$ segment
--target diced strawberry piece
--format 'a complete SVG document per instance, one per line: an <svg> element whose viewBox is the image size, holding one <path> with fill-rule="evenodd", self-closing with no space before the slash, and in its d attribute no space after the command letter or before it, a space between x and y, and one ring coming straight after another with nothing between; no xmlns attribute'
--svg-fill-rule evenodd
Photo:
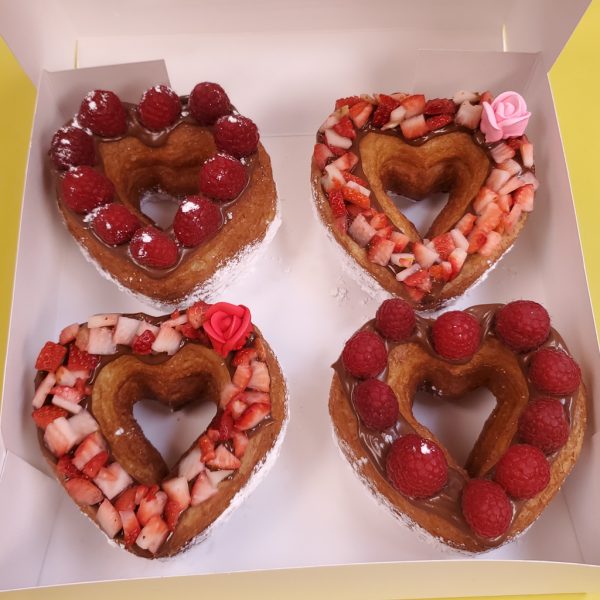
<svg viewBox="0 0 600 600"><path fill-rule="evenodd" d="M499 196L496 200L496 204L497 204L503 213L508 213L512 207L513 203L513 197L509 194Z"/></svg>
<svg viewBox="0 0 600 600"><path fill-rule="evenodd" d="M204 470L204 464L202 460L202 452L200 447L195 447L183 457L179 463L178 468L178 476L184 478L188 481L191 481L197 475ZM208 438L209 437L204 436L210 443L212 447L212 444Z"/></svg>
<svg viewBox="0 0 600 600"><path fill-rule="evenodd" d="M170 531L174 531L180 516L184 512L185 508L176 501L169 499L166 504L164 511L164 515L165 521Z"/></svg>
<svg viewBox="0 0 600 600"><path fill-rule="evenodd" d="M412 266L415 262L415 258L414 254L410 253L393 253L390 259L390 263L401 268L407 268ZM419 267L419 265L416 266Z"/></svg>
<svg viewBox="0 0 600 600"><path fill-rule="evenodd" d="M138 520L142 526L146 525L154 516L160 516L165 508L168 498L167 494L160 490L151 496L149 494L141 501L136 514Z"/></svg>
<svg viewBox="0 0 600 600"><path fill-rule="evenodd" d="M99 430L99 425L87 410L82 410L80 413L68 419L68 423L75 436L76 444L84 440L85 437Z"/></svg>
<svg viewBox="0 0 600 600"><path fill-rule="evenodd" d="M455 116L455 121L457 124L470 129L476 129L479 125L481 119L482 109L482 105L473 105L466 101L459 105L458 111Z"/></svg>
<svg viewBox="0 0 600 600"><path fill-rule="evenodd" d="M185 508L189 507L190 501L190 493L187 479L184 477L176 477L162 482L162 488L170 499L175 501Z"/></svg>
<svg viewBox="0 0 600 600"><path fill-rule="evenodd" d="M378 212L370 219L370 225L374 228L379 230L385 227L389 226L390 222L388 218L384 213Z"/></svg>
<svg viewBox="0 0 600 600"><path fill-rule="evenodd" d="M487 234L478 227L475 227L468 236L469 246L468 251L467 249L468 254L472 254L478 251L485 243L487 239Z"/></svg>
<svg viewBox="0 0 600 600"><path fill-rule="evenodd" d="M478 218L476 222L476 228L486 233L488 233L496 228L502 219L502 212L496 203L491 203L486 206L483 212Z"/></svg>
<svg viewBox="0 0 600 600"><path fill-rule="evenodd" d="M116 345L113 340L112 334L113 332L112 328L106 327L95 327L89 329L89 336L87 350L90 354L99 355L110 355L115 353L117 349Z"/></svg>
<svg viewBox="0 0 600 600"><path fill-rule="evenodd" d="M44 442L47 447L56 457L60 457L67 453L77 442L77 435L65 417L58 417L46 426L44 434Z"/></svg>
<svg viewBox="0 0 600 600"><path fill-rule="evenodd" d="M202 472L195 481L191 493L191 505L195 506L203 502L213 496L217 493L217 488L213 485L206 472Z"/></svg>
<svg viewBox="0 0 600 600"><path fill-rule="evenodd" d="M376 233L376 230L370 225L362 214L359 214L352 222L348 230L348 233L357 244L362 247L366 246Z"/></svg>
<svg viewBox="0 0 600 600"><path fill-rule="evenodd" d="M216 431L218 435L216 437L215 441L226 441L231 439L234 426L234 422L232 414L228 412L217 413L217 414L211 423L208 428L209 436L211 431Z"/></svg>
<svg viewBox="0 0 600 600"><path fill-rule="evenodd" d="M515 204L508 215L504 215L503 219L503 223L506 231L510 233L520 218L522 213L522 209L520 205Z"/></svg>
<svg viewBox="0 0 600 600"><path fill-rule="evenodd" d="M330 128L324 131L326 143L333 153L340 157L344 152L338 152L342 150L346 151L352 147L352 139L349 137L343 136L334 129ZM354 132L351 122L347 119L353 132Z"/></svg>
<svg viewBox="0 0 600 600"><path fill-rule="evenodd" d="M443 261L447 260L448 257L452 251L456 246L452 234L448 232L441 235L437 236L432 240L433 246L439 257Z"/></svg>
<svg viewBox="0 0 600 600"><path fill-rule="evenodd" d="M219 445L215 451L215 457L206 463L206 465L218 469L238 469L241 464L240 460L223 445Z"/></svg>
<svg viewBox="0 0 600 600"><path fill-rule="evenodd" d="M75 478L82 478L83 476L81 472L77 468L69 457L64 455L59 458L55 466L56 473L59 477L64 480Z"/></svg>
<svg viewBox="0 0 600 600"><path fill-rule="evenodd" d="M74 464L79 470L83 470L87 463L97 455L107 450L106 442L99 432L95 432L90 434L80 443L75 452L73 459Z"/></svg>
<svg viewBox="0 0 600 600"><path fill-rule="evenodd" d="M94 480L95 484L101 489L105 496L111 500L132 484L133 480L125 470L121 466L118 462L114 462L106 467L101 468Z"/></svg>
<svg viewBox="0 0 600 600"><path fill-rule="evenodd" d="M108 499L104 499L97 511L96 516L98 523L103 530L110 538L114 538L122 528L122 522L119 513Z"/></svg>
<svg viewBox="0 0 600 600"><path fill-rule="evenodd" d="M241 459L244 454L249 442L248 436L243 432L238 431L234 431L233 436L233 440L234 454L237 458Z"/></svg>
<svg viewBox="0 0 600 600"><path fill-rule="evenodd" d="M522 136L518 136L520 137L511 137L506 139L504 143L510 147L510 148L516 152L520 147L523 142Z"/></svg>
<svg viewBox="0 0 600 600"><path fill-rule="evenodd" d="M498 233L494 231L488 233L486 242L479 250L479 254L485 257L491 256L499 246L501 242L502 236Z"/></svg>
<svg viewBox="0 0 600 600"><path fill-rule="evenodd" d="M469 213L465 213L465 215L459 220L455 226L456 229L461 232L464 236L468 236L472 229L474 225L477 218L475 214Z"/></svg>
<svg viewBox="0 0 600 600"><path fill-rule="evenodd" d="M356 132L354 128L353 124L349 117L343 117L338 123L333 126L334 131L343 137L348 138L352 140L356 138Z"/></svg>
<svg viewBox="0 0 600 600"><path fill-rule="evenodd" d="M256 403L270 404L271 401L268 393L257 391L245 390L239 397L240 401L249 406L250 405Z"/></svg>
<svg viewBox="0 0 600 600"><path fill-rule="evenodd" d="M381 128L383 130L392 129L397 127L406 117L407 113L407 109L403 106L399 106L391 111L388 122Z"/></svg>
<svg viewBox="0 0 600 600"><path fill-rule="evenodd" d="M141 531L141 527L133 510L134 509L127 509L125 510L119 510L119 515L121 519L124 534L123 537L123 542L127 548L133 546Z"/></svg>
<svg viewBox="0 0 600 600"><path fill-rule="evenodd" d="M376 236L384 239L389 240L391 235L393 231L393 227L392 224L377 230Z"/></svg>
<svg viewBox="0 0 600 600"><path fill-rule="evenodd" d="M320 170L323 171L329 160L334 157L333 153L325 144L321 143L317 143L314 147L313 155L313 159Z"/></svg>
<svg viewBox="0 0 600 600"><path fill-rule="evenodd" d="M417 115L421 115L424 111L426 105L425 96L421 94L417 94L415 95L411 95L403 99L401 103L402 107L406 110L405 119L408 119Z"/></svg>
<svg viewBox="0 0 600 600"><path fill-rule="evenodd" d="M464 90L460 90L454 94L453 98L453 102L457 105L461 105L465 101L472 103L477 103L480 101L480 97L477 93L469 91Z"/></svg>
<svg viewBox="0 0 600 600"><path fill-rule="evenodd" d="M100 314L94 315L88 319L87 325L90 330L97 327L110 327L115 326L120 315L113 313L110 314Z"/></svg>
<svg viewBox="0 0 600 600"><path fill-rule="evenodd" d="M114 503L116 510L121 511L134 511L138 503L136 503L137 487L139 487L134 485L128 488L121 493L116 499Z"/></svg>
<svg viewBox="0 0 600 600"><path fill-rule="evenodd" d="M143 527L135 543L142 549L146 549L154 554L158 551L168 536L170 530L162 518L158 515L154 515Z"/></svg>
<svg viewBox="0 0 600 600"><path fill-rule="evenodd" d="M438 98L427 101L424 107L423 111L425 115L435 115L448 114L453 115L456 111L456 106L453 100L444 98Z"/></svg>
<svg viewBox="0 0 600 600"><path fill-rule="evenodd" d="M352 188L347 185L345 185L341 188L344 199L345 200L362 208L365 209L370 207L370 198L367 196Z"/></svg>
<svg viewBox="0 0 600 600"><path fill-rule="evenodd" d="M534 192L533 185L529 184L516 189L512 196L515 203L520 206L523 212L530 212L533 210L534 202Z"/></svg>
<svg viewBox="0 0 600 600"><path fill-rule="evenodd" d="M105 466L109 459L109 455L107 451L102 451L96 455L86 463L81 472L88 477L93 479L97 476L101 468Z"/></svg>
<svg viewBox="0 0 600 600"><path fill-rule="evenodd" d="M182 336L175 328L163 325L160 328L155 340L152 345L152 351L156 353L166 352L170 356L175 354L180 348L182 340Z"/></svg>
<svg viewBox="0 0 600 600"><path fill-rule="evenodd" d="M60 344L57 344L51 341L48 341L41 350L36 360L35 366L36 370L52 372L56 371L62 364L66 355L67 349Z"/></svg>
<svg viewBox="0 0 600 600"><path fill-rule="evenodd" d="M528 168L532 168L534 163L533 152L533 145L528 141L521 143L520 150L521 156L524 167Z"/></svg>
<svg viewBox="0 0 600 600"><path fill-rule="evenodd" d="M400 102L392 97L384 94L379 94L378 99L378 104L373 115L372 122L372 126L380 128L384 126L389 120L392 111L400 105Z"/></svg>
<svg viewBox="0 0 600 600"><path fill-rule="evenodd" d="M523 185L527 185L529 184L533 185L534 191L538 189L539 185L539 182L535 175L532 171L526 171L520 175L520 179Z"/></svg>
<svg viewBox="0 0 600 600"><path fill-rule="evenodd" d="M358 95L349 97L337 99L335 103L335 107L336 111L344 106L351 107L362 101Z"/></svg>
<svg viewBox="0 0 600 600"><path fill-rule="evenodd" d="M370 197L371 193L370 189L364 187L352 181L347 181L346 184L347 187L352 189L358 192L367 197Z"/></svg>
<svg viewBox="0 0 600 600"><path fill-rule="evenodd" d="M359 129L363 127L367 122L373 110L373 106L371 103L364 101L360 101L350 107L349 112L350 117L354 123L355 127Z"/></svg>
<svg viewBox="0 0 600 600"><path fill-rule="evenodd" d="M198 444L201 454L201 458L204 463L208 461L213 459L215 455L215 450L214 443L205 433L198 439Z"/></svg>
<svg viewBox="0 0 600 600"><path fill-rule="evenodd" d="M343 175L347 183L351 181L358 184L359 185L364 188L368 189L369 185L368 182L367 182L359 177L348 172L344 172Z"/></svg>
<svg viewBox="0 0 600 600"><path fill-rule="evenodd" d="M207 436L211 442L216 443L218 440L219 442L220 434L218 430L219 429L214 429L208 428L206 434ZM204 461L204 456L203 459Z"/></svg>
<svg viewBox="0 0 600 600"><path fill-rule="evenodd" d="M350 170L357 164L359 159L357 155L351 152L348 152L336 159L333 163L340 171L346 171Z"/></svg>
<svg viewBox="0 0 600 600"><path fill-rule="evenodd" d="M343 154L347 152L347 150L350 146L346 145L345 147L340 147L335 145L328 142L327 141L327 145L334 155L335 156L339 157L343 155ZM340 138L338 139L345 140L345 138L344 138ZM335 132L332 133L337 136Z"/></svg>
<svg viewBox="0 0 600 600"><path fill-rule="evenodd" d="M406 287L406 292L408 295L412 300L412 301L417 303L421 301L424 297L426 294L426 292L418 288L412 287Z"/></svg>
<svg viewBox="0 0 600 600"><path fill-rule="evenodd" d="M235 423L236 428L241 431L245 431L251 429L261 422L264 418L270 414L271 404L253 403L246 410L240 418Z"/></svg>
<svg viewBox="0 0 600 600"><path fill-rule="evenodd" d="M417 263L410 266L399 272L396 276L397 281L403 282L409 277L417 273L421 270L421 266Z"/></svg>
<svg viewBox="0 0 600 600"><path fill-rule="evenodd" d="M230 401L243 390L232 383L227 383L221 390L219 406L224 409Z"/></svg>
<svg viewBox="0 0 600 600"><path fill-rule="evenodd" d="M466 250L468 249L469 243L467 239L460 230L455 228L450 231L450 234L456 247Z"/></svg>
<svg viewBox="0 0 600 600"><path fill-rule="evenodd" d="M441 114L432 117L426 118L425 122L427 127L429 131L434 131L442 128L448 125L454 121L453 115L447 114Z"/></svg>
<svg viewBox="0 0 600 600"><path fill-rule="evenodd" d="M248 365L254 360L258 358L258 353L255 347L246 347L239 350L234 354L232 361L232 366Z"/></svg>
<svg viewBox="0 0 600 600"><path fill-rule="evenodd" d="M413 247L413 251L416 260L423 269L427 269L436 262L439 258L438 253L434 250L430 248L419 242L416 242Z"/></svg>
<svg viewBox="0 0 600 600"><path fill-rule="evenodd" d="M490 91L485 91L481 94L480 99L480 103L486 102L491 104L493 102L494 98Z"/></svg>
<svg viewBox="0 0 600 600"><path fill-rule="evenodd" d="M45 405L38 408L33 411L32 416L37 427L41 429L45 430L48 425L56 419L60 417L65 417L69 414L65 409L52 405Z"/></svg>
<svg viewBox="0 0 600 600"><path fill-rule="evenodd" d="M62 397L65 401L77 404L84 398L85 394L79 389L79 390L74 387L66 386L54 386L50 391L51 394Z"/></svg>
<svg viewBox="0 0 600 600"><path fill-rule="evenodd" d="M247 386L248 388L262 392L269 392L270 388L270 375L266 363L259 361L254 361L251 363L252 371L251 378Z"/></svg>
<svg viewBox="0 0 600 600"><path fill-rule="evenodd" d="M497 168L509 172L511 176L519 174L521 171L521 165L516 161L512 159L509 159L497 165Z"/></svg>
<svg viewBox="0 0 600 600"><path fill-rule="evenodd" d="M515 156L515 150L507 144L503 142L500 142L490 150L490 152L496 164L499 164L511 159Z"/></svg>
<svg viewBox="0 0 600 600"><path fill-rule="evenodd" d="M429 273L427 269L423 269L415 273L404 279L404 284L410 287L415 287L427 293L431 291L432 285L431 278Z"/></svg>
<svg viewBox="0 0 600 600"><path fill-rule="evenodd" d="M77 371L82 370L89 371L93 371L99 363L100 358L91 354L84 350L81 350L76 344L72 344L69 348L69 354L67 364L67 368L71 371Z"/></svg>
<svg viewBox="0 0 600 600"><path fill-rule="evenodd" d="M462 248L456 248L450 255L447 262L450 262L452 269L452 279L456 277L460 271L467 257L467 251Z"/></svg>
<svg viewBox="0 0 600 600"><path fill-rule="evenodd" d="M79 323L74 323L64 328L60 333L59 338L59 344L65 345L75 340L76 337L79 330Z"/></svg>
<svg viewBox="0 0 600 600"><path fill-rule="evenodd" d="M65 488L73 500L78 504L84 506L91 506L97 504L103 500L103 495L101 491L98 487L88 480L83 478L72 478L65 482Z"/></svg>
<svg viewBox="0 0 600 600"><path fill-rule="evenodd" d="M85 382L89 378L90 374L89 371L80 370L78 371L71 371L64 366L60 366L57 370L55 374L56 378L56 383L60 386L64 386L73 387L76 385L78 378Z"/></svg>
<svg viewBox="0 0 600 600"><path fill-rule="evenodd" d="M195 303L187 309L186 313L188 317L188 322L196 329L200 328L204 321L204 315L209 307L207 303L200 301Z"/></svg>
<svg viewBox="0 0 600 600"><path fill-rule="evenodd" d="M239 365L235 371L232 379L232 383L239 388L242 389L246 388L251 377L252 373L252 369L250 365Z"/></svg>
<svg viewBox="0 0 600 600"><path fill-rule="evenodd" d="M400 125L404 137L408 139L415 139L425 135L430 131L423 115L419 114L403 121Z"/></svg>
<svg viewBox="0 0 600 600"><path fill-rule="evenodd" d="M120 316L113 332L113 342L116 344L127 345L131 345L137 333L140 321L129 317Z"/></svg>
<svg viewBox="0 0 600 600"><path fill-rule="evenodd" d="M430 275L434 280L442 282L446 282L450 280L452 276L452 264L448 261L443 261L439 264L433 265L429 270Z"/></svg>
<svg viewBox="0 0 600 600"><path fill-rule="evenodd" d="M391 256L394 251L395 244L391 240L387 240L376 234L370 241L368 249L368 259L372 262L381 266L386 266L389 262Z"/></svg>
<svg viewBox="0 0 600 600"><path fill-rule="evenodd" d="M329 202L334 218L345 217L347 214L347 212L342 191L338 188L333 188L335 189L330 190L328 194Z"/></svg>
<svg viewBox="0 0 600 600"><path fill-rule="evenodd" d="M488 188L484 186L479 191L476 197L473 201L473 210L479 215L483 213L487 206L495 201L497 197L497 193Z"/></svg>
<svg viewBox="0 0 600 600"><path fill-rule="evenodd" d="M510 179L511 175L508 171L498 168L492 170L485 184L486 187L496 192Z"/></svg>
<svg viewBox="0 0 600 600"><path fill-rule="evenodd" d="M140 355L147 355L151 354L153 345L156 339L155 334L151 330L147 329L140 334L135 337L132 343L132 353Z"/></svg>
<svg viewBox="0 0 600 600"><path fill-rule="evenodd" d="M226 408L226 412L230 414L234 421L245 411L247 405L240 399L234 399L228 404ZM257 392L262 393L263 392Z"/></svg>
<svg viewBox="0 0 600 600"><path fill-rule="evenodd" d="M408 244L410 240L406 235L398 231L393 231L390 235L390 239L394 244L394 253L401 253L405 249Z"/></svg>

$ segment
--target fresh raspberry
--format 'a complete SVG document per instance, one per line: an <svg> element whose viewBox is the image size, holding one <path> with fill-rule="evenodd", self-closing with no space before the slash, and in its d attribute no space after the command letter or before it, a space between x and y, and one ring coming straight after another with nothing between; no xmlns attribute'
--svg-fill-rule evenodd
<svg viewBox="0 0 600 600"><path fill-rule="evenodd" d="M174 234L184 247L194 247L208 239L219 230L223 222L223 217L220 208L215 204L206 198L200 195L186 197L175 215L173 223Z"/></svg>
<svg viewBox="0 0 600 600"><path fill-rule="evenodd" d="M425 120L426 125L429 131L433 131L444 127L454 121L453 115L447 114L442 114L430 117Z"/></svg>
<svg viewBox="0 0 600 600"><path fill-rule="evenodd" d="M353 391L352 400L359 415L364 424L373 429L382 431L390 427L396 423L399 413L399 408L397 399L391 387L385 383L376 379L368 379L357 384Z"/></svg>
<svg viewBox="0 0 600 600"><path fill-rule="evenodd" d="M470 358L476 351L480 343L481 331L479 321L471 314L460 311L450 311L440 316L432 325L431 332L434 349L443 357L449 360L460 360Z"/></svg>
<svg viewBox="0 0 600 600"><path fill-rule="evenodd" d="M91 167L87 166L80 166L74 168L65 174L61 183L61 190L63 199L66 205L72 210L80 214L86 214L98 207L109 203L113 201L115 193L114 187L112 183L105 175Z"/></svg>
<svg viewBox="0 0 600 600"><path fill-rule="evenodd" d="M228 115L219 118L216 122L214 128L214 139L218 149L237 158L241 158L249 155L256 151L259 140L259 135L257 127L249 118L239 115Z"/></svg>
<svg viewBox="0 0 600 600"><path fill-rule="evenodd" d="M93 139L90 133L80 127L68 126L58 130L53 137L50 150L50 155L57 169L61 170L65 170L71 167L83 165L93 165L95 161L95 152Z"/></svg>
<svg viewBox="0 0 600 600"><path fill-rule="evenodd" d="M51 341L48 341L41 350L36 360L35 369L42 371L54 372L63 364L67 351L67 350L63 345L57 344Z"/></svg>
<svg viewBox="0 0 600 600"><path fill-rule="evenodd" d="M375 325L376 329L386 338L394 342L402 342L409 338L412 334L415 328L416 320L414 311L408 302L399 298L385 300L377 311Z"/></svg>
<svg viewBox="0 0 600 600"><path fill-rule="evenodd" d="M546 454L550 454L560 449L567 442L569 435L569 425L564 407L559 400L555 399L542 397L530 403L522 414L519 423L519 436L522 441L538 448Z"/></svg>
<svg viewBox="0 0 600 600"><path fill-rule="evenodd" d="M127 128L126 112L119 98L113 91L95 90L87 94L81 104L79 113L77 118L79 123L85 127L89 128L93 133L103 137L115 137L124 134Z"/></svg>
<svg viewBox="0 0 600 600"><path fill-rule="evenodd" d="M395 440L388 453L386 460L386 473L392 484L402 493L410 497L420 499L431 497L437 493L446 485L448 478L448 466L444 453L436 443L416 434L407 434Z"/></svg>
<svg viewBox="0 0 600 600"><path fill-rule="evenodd" d="M32 417L37 427L45 430L48 425L56 419L60 417L66 417L70 414L64 409L52 404L48 404L36 409L32 412Z"/></svg>
<svg viewBox="0 0 600 600"><path fill-rule="evenodd" d="M516 499L528 499L532 498L542 491L548 484L550 480L550 469L549 464L543 452L536 447L526 444L513 444L496 464L494 477L495 481L505 489L508 495Z"/></svg>
<svg viewBox="0 0 600 600"><path fill-rule="evenodd" d="M147 226L137 230L132 237L129 248L132 256L138 263L145 266L158 269L165 269L174 266L177 262L179 255L177 244L169 235L152 226Z"/></svg>
<svg viewBox="0 0 600 600"><path fill-rule="evenodd" d="M424 110L424 115L437 115L448 114L453 115L456 111L456 106L452 99L444 99L436 98L438 99L433 99L426 102Z"/></svg>
<svg viewBox="0 0 600 600"><path fill-rule="evenodd" d="M399 106L401 103L390 96L383 94L379 94L379 102L373 115L372 122L373 127L377 127L380 128L388 122L392 111Z"/></svg>
<svg viewBox="0 0 600 600"><path fill-rule="evenodd" d="M232 111L232 107L229 98L221 86L215 83L205 82L196 85L192 91L189 98L189 107L191 115L202 125L211 125L220 117L228 114Z"/></svg>
<svg viewBox="0 0 600 600"><path fill-rule="evenodd" d="M159 131L173 124L178 118L181 113L181 104L179 98L175 92L166 86L162 85L157 85L145 91L141 98L137 108L138 116L141 123L147 128L153 131Z"/></svg>
<svg viewBox="0 0 600 600"><path fill-rule="evenodd" d="M135 338L132 344L132 352L136 354L142 355L146 355L151 353L151 348L156 338L152 331L146 330Z"/></svg>
<svg viewBox="0 0 600 600"><path fill-rule="evenodd" d="M92 371L96 368L100 361L99 356L87 352L78 348L75 344L71 344L69 348L69 354L67 364L67 369L71 371L76 371L81 370Z"/></svg>
<svg viewBox="0 0 600 600"><path fill-rule="evenodd" d="M97 236L107 244L115 246L129 241L132 237L135 231L142 226L139 218L123 205L118 203L114 203L100 208L95 215L92 222L92 227Z"/></svg>
<svg viewBox="0 0 600 600"><path fill-rule="evenodd" d="M512 519L513 509L510 501L502 487L493 481L482 479L472 479L464 487L461 501L463 514L470 528L479 536L490 539L497 538L506 532Z"/></svg>
<svg viewBox="0 0 600 600"><path fill-rule="evenodd" d="M209 159L201 166L199 177L199 187L201 192L210 198L224 202L232 200L239 196L247 184L248 176L245 168L238 160L225 154L217 154Z"/></svg>
<svg viewBox="0 0 600 600"><path fill-rule="evenodd" d="M525 300L519 300L507 304L498 311L495 316L494 329L496 333L504 343L516 352L527 352L538 347L547 339L550 332L550 318L545 308L536 302Z"/></svg>
<svg viewBox="0 0 600 600"><path fill-rule="evenodd" d="M342 355L342 362L346 370L355 377L363 379L375 377L381 373L387 365L387 350L383 341L380 336L375 333L367 331L360 331L355 334L346 342Z"/></svg>
<svg viewBox="0 0 600 600"><path fill-rule="evenodd" d="M578 389L581 379L581 374L580 369L576 362L567 354L562 350L554 348L541 348L533 354L529 368L529 376L534 386L543 392L556 395L565 395L573 393Z"/></svg>

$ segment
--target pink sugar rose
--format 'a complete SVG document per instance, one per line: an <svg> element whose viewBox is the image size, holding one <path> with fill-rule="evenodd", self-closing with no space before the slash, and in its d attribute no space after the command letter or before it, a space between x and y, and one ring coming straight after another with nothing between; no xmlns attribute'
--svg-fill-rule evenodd
<svg viewBox="0 0 600 600"><path fill-rule="evenodd" d="M485 142L492 143L511 137L515 137L523 135L528 123L531 113L527 111L527 106L525 100L516 92L509 91L501 94L493 100L491 104L487 102L482 103L483 109L480 127L481 131L485 134Z"/></svg>
<svg viewBox="0 0 600 600"><path fill-rule="evenodd" d="M202 325L210 340L216 352L225 358L231 351L239 349L245 344L249 335L253 330L253 326L251 322L251 317L249 309L241 305L234 305L223 302L219 302L209 307L204 314L204 321Z"/></svg>

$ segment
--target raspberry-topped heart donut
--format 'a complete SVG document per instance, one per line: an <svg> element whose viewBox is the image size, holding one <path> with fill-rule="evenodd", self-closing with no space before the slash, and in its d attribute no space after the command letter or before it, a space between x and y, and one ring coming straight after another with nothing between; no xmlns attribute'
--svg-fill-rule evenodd
<svg viewBox="0 0 600 600"><path fill-rule="evenodd" d="M61 331L58 342L47 341L36 360L37 373L32 415L38 430L41 449L61 484L82 510L112 539L131 552L147 558L173 556L207 533L210 527L237 504L274 459L287 422L286 385L275 355L251 320L248 308L222 302L211 305L199 302L184 311L164 316L106 314L93 316L84 324L72 324ZM176 411L191 403L211 402L217 405L216 416L171 469L158 451L146 438L132 411L135 404L142 400L154 400Z"/></svg>
<svg viewBox="0 0 600 600"><path fill-rule="evenodd" d="M268 155L260 142L257 126L234 109L226 93L218 84L206 82L196 85L189 96L181 97L164 85L157 85L145 91L137 105L125 103L112 91L94 90L83 99L78 114L54 135L49 152L56 181L58 205L67 227L84 252L104 274L129 291L158 306L181 306L199 298L209 298L242 267L239 262L271 237L277 225L277 199Z"/></svg>
<svg viewBox="0 0 600 600"><path fill-rule="evenodd" d="M513 244L533 208L534 193L538 186L533 160L533 146L524 133L530 116L523 98L514 92L505 92L494 99L490 93L459 92L452 98L426 99L424 95L399 93L356 96L337 100L335 108L319 129L312 159L311 176L314 197L319 216L335 240L374 281L390 293L405 299L418 309L433 309L461 294L478 280ZM448 200L423 236L394 202L394 193L418 201L437 192L448 192Z"/></svg>
<svg viewBox="0 0 600 600"><path fill-rule="evenodd" d="M335 366L329 401L329 408L339 446L357 474L377 498L408 524L419 527L451 547L470 552L481 552L503 545L528 528L556 494L579 456L585 431L587 394L577 365L560 335L552 328L547 311L535 301L517 301L504 305L482 305L443 314L435 320L416 316L407 301L397 298L383 302L375 317L348 340ZM486 388L496 397L496 406L485 423L464 466L458 463L434 434L414 417L413 409L414 396L420 388L440 397L440 401L455 401L480 386Z"/></svg>

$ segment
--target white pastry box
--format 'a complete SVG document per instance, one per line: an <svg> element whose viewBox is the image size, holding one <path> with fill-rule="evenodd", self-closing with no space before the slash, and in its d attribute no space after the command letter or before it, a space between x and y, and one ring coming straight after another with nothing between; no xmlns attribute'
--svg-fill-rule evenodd
<svg viewBox="0 0 600 600"><path fill-rule="evenodd" d="M543 303L581 366L591 397L600 398L600 359L567 171L547 73L588 5L586 0L473 1L363 2L352 0L285 2L154 2L106 0L102 4L59 0L3 4L0 8L0 32L39 89L24 194L0 427L0 590L157 577L156 588L173 593L189 584L208 593L261 588L261 597L302 597L317 590L332 597L417 598L466 595L600 591L600 521L595 517L600 500L600 418L592 406L582 456L567 483L535 524L518 540L481 556L465 556L422 539L377 505L346 463L333 440L327 405L332 365L350 334L374 314L382 298L369 297L346 270L313 213L308 170L316 131L337 98L363 92L419 91L431 97L452 95L458 89L516 90L526 98L532 114L528 134L535 144L537 174L541 181L534 212L516 245L484 282L456 302L454 307L527 298ZM266 252L230 284L222 299L246 305L278 355L289 384L291 421L277 463L252 494L207 540L168 562L142 560L108 544L105 537L85 518L51 477L41 455L30 417L34 361L45 340L55 339L62 326L100 312L153 312L106 280L84 259L58 218L45 160L52 133L77 110L83 94L93 88L113 89L123 100L135 102L149 85L168 82L180 94L187 94L198 81L219 81L239 110L257 123L271 157L281 205L282 225ZM458 456L467 452L494 402L484 391L464 406L417 402L416 412ZM174 452L174 418L163 423L148 409L140 416L150 438L167 452ZM205 410L190 414L190 430L211 418Z"/></svg>

